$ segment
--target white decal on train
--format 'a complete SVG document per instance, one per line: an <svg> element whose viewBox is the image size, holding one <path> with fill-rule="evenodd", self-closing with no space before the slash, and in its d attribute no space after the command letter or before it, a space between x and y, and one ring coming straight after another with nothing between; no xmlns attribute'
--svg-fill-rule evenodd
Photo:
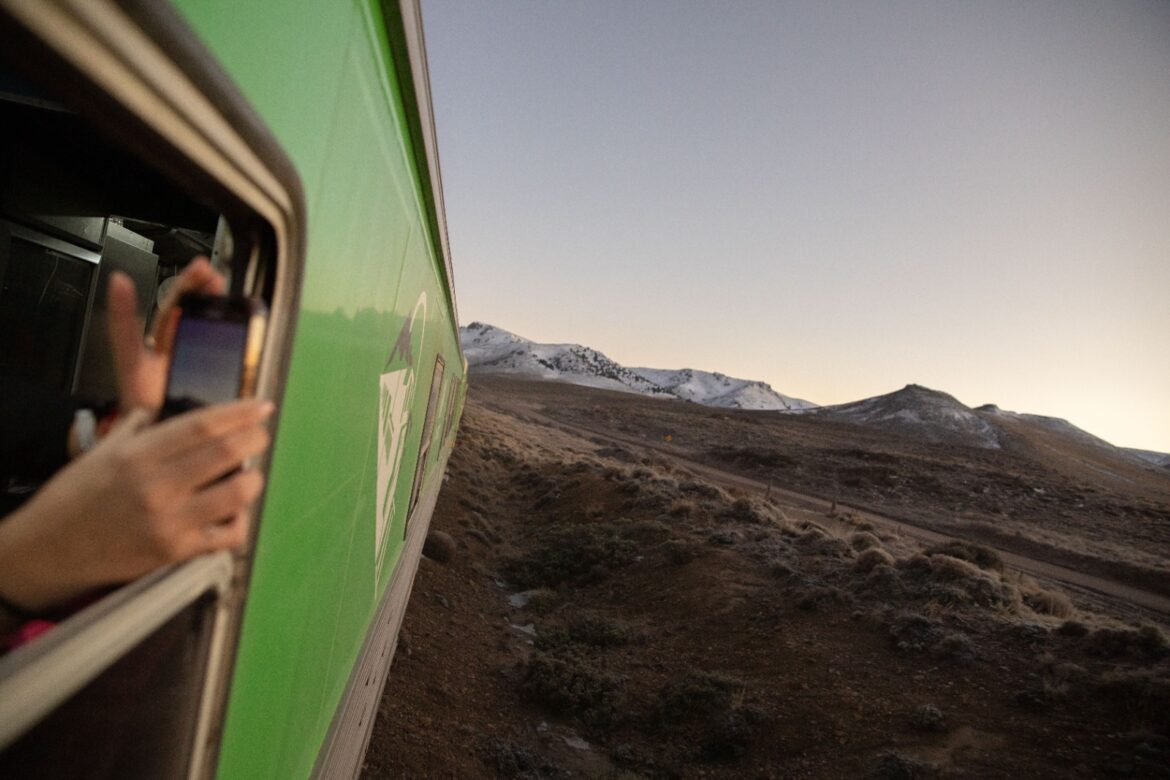
<svg viewBox="0 0 1170 780"><path fill-rule="evenodd" d="M387 544L387 533L397 508L396 495L410 423L410 413L417 385L415 357L422 350L426 315L426 292L421 292L411 315L404 323L387 360L384 371L380 376L375 535L376 572L374 582L376 587L380 580Z"/></svg>

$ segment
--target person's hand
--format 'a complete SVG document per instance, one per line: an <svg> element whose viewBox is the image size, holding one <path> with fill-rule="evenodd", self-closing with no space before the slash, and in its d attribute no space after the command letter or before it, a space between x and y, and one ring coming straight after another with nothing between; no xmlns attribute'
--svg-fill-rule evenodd
<svg viewBox="0 0 1170 780"><path fill-rule="evenodd" d="M163 403L171 350L179 312L176 305L182 295L188 293L219 295L225 291L225 281L205 257L198 257L185 268L161 305L150 335L144 342L142 322L137 315L135 286L130 277L118 271L111 275L108 289L109 332L118 384L120 406L124 410L143 408L158 412Z"/></svg>
<svg viewBox="0 0 1170 780"><path fill-rule="evenodd" d="M265 425L274 407L269 401L241 400L196 410L147 427L152 414L139 408L126 415L102 442L54 476L30 501L0 523L0 594L29 613L56 607L94 588L129 581L158 568L208 552L239 547L248 540L247 508L260 495L264 477L255 470L243 470L221 478L267 448L270 438Z"/></svg>

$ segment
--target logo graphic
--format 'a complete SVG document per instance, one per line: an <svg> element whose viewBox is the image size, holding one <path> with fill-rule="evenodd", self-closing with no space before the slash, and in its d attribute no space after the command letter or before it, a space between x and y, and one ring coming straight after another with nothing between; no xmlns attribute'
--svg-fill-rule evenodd
<svg viewBox="0 0 1170 780"><path fill-rule="evenodd" d="M375 534L376 584L380 581L386 546L387 532L397 509L396 496L410 421L410 413L417 383L414 355L421 353L426 313L426 292L421 292L411 315L404 323L390 353L383 372L380 376Z"/></svg>

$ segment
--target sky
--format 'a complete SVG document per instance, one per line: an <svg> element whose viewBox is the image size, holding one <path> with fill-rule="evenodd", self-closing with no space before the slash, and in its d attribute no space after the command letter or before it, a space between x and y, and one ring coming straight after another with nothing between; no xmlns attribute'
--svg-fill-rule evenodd
<svg viewBox="0 0 1170 780"><path fill-rule="evenodd" d="M585 343L627 366L694 368L767 381L779 392L823 404L851 402L917 383L950 393L964 403L1062 417L1116 445L1170 451L1170 2L1029 2L638 1L423 0L423 13L460 322L485 321L535 341Z"/></svg>

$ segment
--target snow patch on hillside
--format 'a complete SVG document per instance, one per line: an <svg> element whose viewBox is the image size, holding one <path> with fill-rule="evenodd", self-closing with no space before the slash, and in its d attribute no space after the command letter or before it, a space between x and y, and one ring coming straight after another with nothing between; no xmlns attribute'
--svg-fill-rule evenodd
<svg viewBox="0 0 1170 780"><path fill-rule="evenodd" d="M460 329L461 344L470 367L480 372L559 380L577 384L653 396L686 400L709 406L758 410L797 411L817 408L811 402L777 393L767 383L730 377L723 374L690 369L674 370L624 367L594 349L575 344L538 344L489 324L476 322Z"/></svg>
<svg viewBox="0 0 1170 780"><path fill-rule="evenodd" d="M855 402L822 408L815 412L841 421L887 428L933 442L956 442L991 449L999 449L1001 445L999 433L995 427L950 395L917 385L909 385L899 391Z"/></svg>

